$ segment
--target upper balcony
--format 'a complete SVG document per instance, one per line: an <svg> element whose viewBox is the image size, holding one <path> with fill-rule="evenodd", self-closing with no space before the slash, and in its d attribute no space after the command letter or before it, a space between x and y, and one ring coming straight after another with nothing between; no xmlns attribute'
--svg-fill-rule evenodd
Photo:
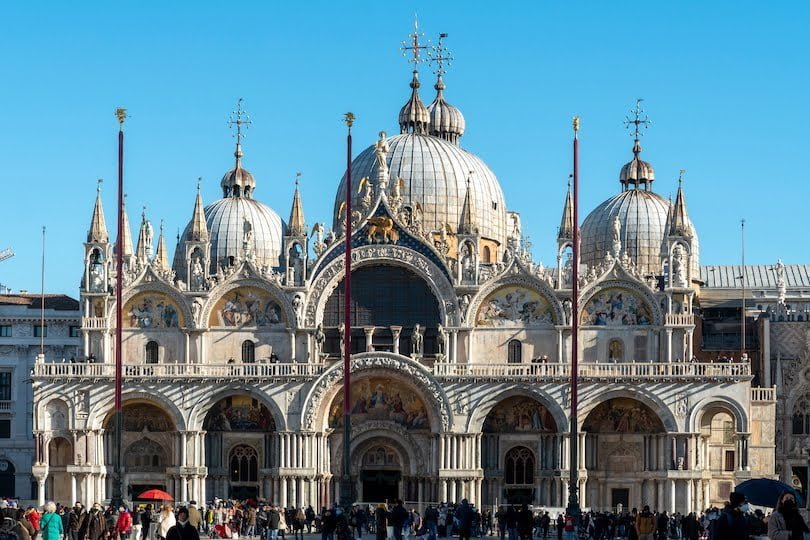
<svg viewBox="0 0 810 540"><path fill-rule="evenodd" d="M214 364L191 364L179 363L157 364L124 364L122 374L125 379L140 381L168 380L173 381L242 380L257 381L314 380L334 363L317 364L297 363ZM589 383L643 382L660 383L695 382L740 382L752 379L751 369L748 363L678 363L588 363L579 365L579 381ZM436 363L428 368L437 379L450 382L566 382L570 380L571 366L566 363L496 364L468 364ZM36 363L32 375L34 379L49 380L114 380L116 367L111 363Z"/></svg>

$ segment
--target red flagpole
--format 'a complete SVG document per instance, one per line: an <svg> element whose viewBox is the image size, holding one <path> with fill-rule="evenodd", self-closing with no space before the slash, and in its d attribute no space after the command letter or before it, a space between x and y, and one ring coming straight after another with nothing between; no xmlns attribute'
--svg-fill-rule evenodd
<svg viewBox="0 0 810 540"><path fill-rule="evenodd" d="M350 372L351 366L351 280L352 190L351 169L352 147L352 140L351 129L354 119L354 114L350 112L345 114L345 121L348 129L347 140L346 198L345 203L346 218L345 235L345 266L344 289L344 339L343 362L344 375L343 380L343 411L344 415L343 430L343 473L341 481L340 498L340 503L347 515L351 508L353 501L353 492L350 471L351 462L350 458L351 440L351 376Z"/></svg>

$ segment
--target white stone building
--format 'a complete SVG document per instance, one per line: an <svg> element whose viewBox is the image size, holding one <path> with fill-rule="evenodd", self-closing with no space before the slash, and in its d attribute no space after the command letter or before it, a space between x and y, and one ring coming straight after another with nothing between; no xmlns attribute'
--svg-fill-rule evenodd
<svg viewBox="0 0 810 540"><path fill-rule="evenodd" d="M81 315L78 302L68 296L47 294L44 298L44 309L41 295L23 293L19 294L0 294L0 497L27 500L36 500L39 487L30 470L35 460L32 422L33 392L31 377L36 358L42 351L44 345L44 356L55 363L69 363L80 355L80 337ZM67 426L67 418L56 415L51 419L63 428ZM44 332L42 324L44 315Z"/></svg>
<svg viewBox="0 0 810 540"><path fill-rule="evenodd" d="M351 462L358 500L377 501L399 497L415 503L468 499L484 506L506 501L563 506L569 467L579 467L583 506L597 508L646 504L659 509L686 511L721 503L736 481L774 473L774 390L753 388L749 363L696 362L695 318L701 298L698 238L680 184L674 204L654 193L654 168L642 159L637 136L631 161L620 170L620 192L598 207L582 222L581 311L571 314L571 251L573 224L570 192L561 208L556 267L549 270L531 259L521 238L520 215L509 211L500 182L483 161L460 145L465 126L463 114L446 102L440 77L435 101L426 107L420 99L418 74L414 71L410 98L399 114L400 135L379 139L356 157L353 164L352 367L353 430ZM222 198L205 207L199 192L170 266L163 230L152 254L153 228L144 214L134 249L127 223L123 240L124 482L126 498L152 486L168 490L179 500L258 496L285 505L324 505L335 500L341 469L342 340L345 179L338 185L331 231L322 223L307 228L297 187L288 222L255 198L261 184L244 168L242 146L237 142L234 167L221 179ZM96 362L64 364L49 358L35 366L34 427L39 459L33 468L48 497L63 501L105 499L111 492L115 304L113 251L98 196L85 245L86 263L81 289L83 354ZM580 463L568 463L571 317L580 319Z"/></svg>

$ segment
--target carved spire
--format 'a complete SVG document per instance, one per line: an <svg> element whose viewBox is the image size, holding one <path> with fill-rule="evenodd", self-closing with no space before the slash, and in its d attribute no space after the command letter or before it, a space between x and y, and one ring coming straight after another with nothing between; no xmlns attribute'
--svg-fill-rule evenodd
<svg viewBox="0 0 810 540"><path fill-rule="evenodd" d="M146 207L144 207L142 213L142 219L139 231L136 252L136 257L141 264L144 264L151 260L153 253L153 228L146 216Z"/></svg>
<svg viewBox="0 0 810 540"><path fill-rule="evenodd" d="M476 221L475 209L471 185L471 178L474 171L470 171L467 181L467 187L458 229L458 234L478 234L478 227Z"/></svg>
<svg viewBox="0 0 810 540"><path fill-rule="evenodd" d="M102 204L101 196L100 196L102 180L99 178L97 186L97 195L91 220L90 227L88 231L87 240L88 243L107 243L109 240Z"/></svg>
<svg viewBox="0 0 810 540"><path fill-rule="evenodd" d="M558 241L573 241L573 229L574 225L573 220L573 203L570 180L569 178L568 186L561 222L558 233Z"/></svg>
<svg viewBox="0 0 810 540"><path fill-rule="evenodd" d="M168 271L170 267L168 260L168 254L164 234L164 228L163 221L161 220L157 251L153 263L159 269L163 271Z"/></svg>
<svg viewBox="0 0 810 540"><path fill-rule="evenodd" d="M206 223L203 204L200 189L200 180L198 177L197 191L191 226L186 239L188 241L201 242L207 242L209 239L209 234Z"/></svg>
<svg viewBox="0 0 810 540"><path fill-rule="evenodd" d="M125 261L134 254L131 231L127 213L126 210L126 194L124 194L122 211L123 223L122 231L123 229L122 256L124 257Z"/></svg>
<svg viewBox="0 0 810 540"><path fill-rule="evenodd" d="M666 229L669 236L678 236L687 237L691 236L689 225L689 220L686 207L685 198L682 187L683 176L686 171L681 169L678 182L678 188L674 204L672 205Z"/></svg>
<svg viewBox="0 0 810 540"><path fill-rule="evenodd" d="M301 172L296 173L295 186L295 191L290 216L288 223L288 236L306 236L307 232L304 216L303 206L301 200L299 187Z"/></svg>

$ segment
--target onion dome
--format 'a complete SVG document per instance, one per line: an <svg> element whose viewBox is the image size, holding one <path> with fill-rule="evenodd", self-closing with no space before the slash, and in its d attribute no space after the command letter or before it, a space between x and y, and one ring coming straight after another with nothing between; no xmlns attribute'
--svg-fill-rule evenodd
<svg viewBox="0 0 810 540"><path fill-rule="evenodd" d="M648 190L655 178L653 166L649 163L640 159L641 147L639 140L635 139L633 150L634 155L633 159L622 167L620 174L620 182L624 189L630 189L631 184L635 189L642 185Z"/></svg>
<svg viewBox="0 0 810 540"><path fill-rule="evenodd" d="M444 97L443 93L445 85L441 77L439 77L435 86L437 91L437 95L433 102L427 107L430 119L429 132L432 135L446 140L455 144L459 144L459 140L465 130L465 120L460 110L447 102Z"/></svg>
<svg viewBox="0 0 810 540"><path fill-rule="evenodd" d="M256 184L253 175L247 170L243 168L241 163L243 155L240 143L237 143L234 155L236 159L235 167L227 172L223 177L221 181L221 186L223 190L223 197L228 197L232 196L239 197L243 196L248 198L252 196Z"/></svg>
<svg viewBox="0 0 810 540"><path fill-rule="evenodd" d="M448 225L455 228L461 221L469 180L470 203L475 207L474 222L480 236L505 245L507 225L505 197L496 176L479 157L446 140L434 136L405 133L386 139L389 150L386 155L390 186L400 177L403 181L401 196L405 205L421 206L422 226L425 231L441 231ZM374 178L377 172L375 145L371 145L360 153L352 162L352 178ZM341 203L345 200L346 179L344 175L335 197L333 228L338 231L343 217L340 212ZM353 207L361 208L362 196L355 187L352 191Z"/></svg>
<svg viewBox="0 0 810 540"><path fill-rule="evenodd" d="M399 121L401 133L406 133L427 134L430 118L428 111L420 99L418 91L420 84L418 77L418 71L414 69L412 79L410 86L412 90L410 99L402 108L399 114Z"/></svg>

